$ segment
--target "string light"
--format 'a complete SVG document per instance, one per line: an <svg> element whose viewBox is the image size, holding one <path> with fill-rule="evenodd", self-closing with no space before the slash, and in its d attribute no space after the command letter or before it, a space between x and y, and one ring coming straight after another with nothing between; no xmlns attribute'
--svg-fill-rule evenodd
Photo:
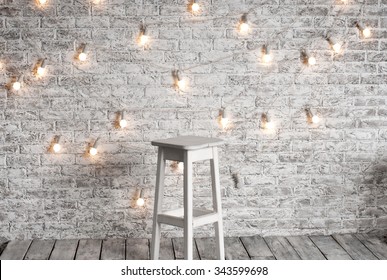
<svg viewBox="0 0 387 280"><path fill-rule="evenodd" d="M249 25L247 19L247 14L243 14L240 20L239 29L241 33L246 34L249 30Z"/></svg>
<svg viewBox="0 0 387 280"><path fill-rule="evenodd" d="M140 207L144 206L145 202L144 198L143 197L143 189L141 189L140 192L139 196L136 201L136 205Z"/></svg>
<svg viewBox="0 0 387 280"><path fill-rule="evenodd" d="M87 55L85 51L86 51L86 44L82 44L79 50L80 52L78 56L78 59L83 62L86 61L87 57Z"/></svg>
<svg viewBox="0 0 387 280"><path fill-rule="evenodd" d="M316 64L316 58L307 51L305 50L303 50L302 53L303 59L305 64L307 64L311 66Z"/></svg>
<svg viewBox="0 0 387 280"><path fill-rule="evenodd" d="M225 107L221 111L221 117L220 122L222 126L223 130L224 129L227 127L229 120L228 116L228 112Z"/></svg>
<svg viewBox="0 0 387 280"><path fill-rule="evenodd" d="M274 124L271 120L268 115L268 113L263 113L261 117L262 125L263 123L263 128L270 130L272 130L274 128Z"/></svg>
<svg viewBox="0 0 387 280"><path fill-rule="evenodd" d="M272 57L270 53L270 50L267 45L264 45L262 49L262 54L263 54L262 58L264 63L270 63L272 59Z"/></svg>
<svg viewBox="0 0 387 280"><path fill-rule="evenodd" d="M174 71L173 72L173 77L175 81L175 86L179 89L183 90L186 87L186 83L185 79L181 77L180 72L181 71L176 70Z"/></svg>
<svg viewBox="0 0 387 280"><path fill-rule="evenodd" d="M13 90L18 91L21 89L21 82L19 81L23 79L19 77L13 82L12 86Z"/></svg>
<svg viewBox="0 0 387 280"><path fill-rule="evenodd" d="M146 35L146 28L143 24L140 28L140 33L138 39L139 44L142 46L143 46L148 43L149 39L149 37L150 36Z"/></svg>
<svg viewBox="0 0 387 280"><path fill-rule="evenodd" d="M340 42L335 39L331 37L330 38L329 36L328 41L330 44L335 53L339 53L341 50L342 46Z"/></svg>
<svg viewBox="0 0 387 280"><path fill-rule="evenodd" d="M97 148L98 140L99 140L98 137L95 141L93 146L91 147L90 148L89 152L91 156L95 156L98 152Z"/></svg>
<svg viewBox="0 0 387 280"><path fill-rule="evenodd" d="M56 136L58 137L55 137L55 144L53 146L53 150L56 154L57 153L61 150L61 145L59 144L60 136Z"/></svg>
<svg viewBox="0 0 387 280"><path fill-rule="evenodd" d="M193 13L197 13L200 9L200 5L195 1L197 0L193 0L193 2L191 6L191 9Z"/></svg>
<svg viewBox="0 0 387 280"><path fill-rule="evenodd" d="M44 76L45 72L46 72L45 65L45 59L41 59L39 62L38 60L36 72L36 76L40 77Z"/></svg>
<svg viewBox="0 0 387 280"><path fill-rule="evenodd" d="M121 128L125 128L127 126L127 122L125 118L124 117L124 111L122 111L121 114L121 118L119 124Z"/></svg>
<svg viewBox="0 0 387 280"><path fill-rule="evenodd" d="M320 117L317 115L312 113L311 109L309 108L305 109L306 111L306 113L308 121L314 124L316 124L320 122Z"/></svg>
<svg viewBox="0 0 387 280"><path fill-rule="evenodd" d="M364 38L367 38L371 36L371 33L370 28L366 27L362 22L357 22L356 25L359 30L362 34Z"/></svg>
<svg viewBox="0 0 387 280"><path fill-rule="evenodd" d="M183 162L179 162L178 165L178 169L181 173L184 169L184 163Z"/></svg>

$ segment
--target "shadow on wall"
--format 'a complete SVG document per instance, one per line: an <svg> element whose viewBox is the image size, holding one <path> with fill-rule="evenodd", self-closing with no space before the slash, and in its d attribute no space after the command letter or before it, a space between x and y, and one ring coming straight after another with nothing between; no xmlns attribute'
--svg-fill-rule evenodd
<svg viewBox="0 0 387 280"><path fill-rule="evenodd" d="M362 171L362 179L359 188L359 197L362 201L362 205L359 214L359 218L367 220L368 218L373 224L373 229L371 233L387 235L387 162L382 159L371 163Z"/></svg>

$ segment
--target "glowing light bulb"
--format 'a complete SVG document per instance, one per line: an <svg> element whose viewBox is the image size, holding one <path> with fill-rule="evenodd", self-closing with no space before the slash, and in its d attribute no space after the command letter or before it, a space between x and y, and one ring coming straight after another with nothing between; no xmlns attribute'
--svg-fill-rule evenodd
<svg viewBox="0 0 387 280"><path fill-rule="evenodd" d="M95 156L98 152L96 148L95 147L91 147L89 153L91 154L89 155Z"/></svg>
<svg viewBox="0 0 387 280"><path fill-rule="evenodd" d="M191 7L193 13L194 12L198 12L200 8L199 4L195 2L194 2Z"/></svg>
<svg viewBox="0 0 387 280"><path fill-rule="evenodd" d="M314 115L312 118L312 122L315 124L319 123L320 119L317 115Z"/></svg>
<svg viewBox="0 0 387 280"><path fill-rule="evenodd" d="M140 44L143 45L147 44L149 40L149 36L148 36L144 34L143 33L140 37Z"/></svg>
<svg viewBox="0 0 387 280"><path fill-rule="evenodd" d="M17 81L15 82L14 82L12 86L15 91L16 89L16 91L20 90L21 86L21 83Z"/></svg>
<svg viewBox="0 0 387 280"><path fill-rule="evenodd" d="M274 123L271 121L267 121L265 125L265 128L268 129L273 129L274 127Z"/></svg>
<svg viewBox="0 0 387 280"><path fill-rule="evenodd" d="M141 197L139 197L136 201L136 205L140 207L144 206L145 202L143 198Z"/></svg>
<svg viewBox="0 0 387 280"><path fill-rule="evenodd" d="M272 58L270 54L265 54L264 53L263 58L264 63L268 63L272 61Z"/></svg>
<svg viewBox="0 0 387 280"><path fill-rule="evenodd" d="M41 77L42 76L45 74L45 68L42 67L38 67L37 71L37 75Z"/></svg>
<svg viewBox="0 0 387 280"><path fill-rule="evenodd" d="M184 79L179 79L177 82L177 84L180 89L184 89L186 85L186 83Z"/></svg>
<svg viewBox="0 0 387 280"><path fill-rule="evenodd" d="M247 33L249 30L249 24L245 22L242 22L240 25L240 32L245 33Z"/></svg>
<svg viewBox="0 0 387 280"><path fill-rule="evenodd" d="M121 119L120 122L120 126L121 128L125 128L127 125L127 121L125 119Z"/></svg>
<svg viewBox="0 0 387 280"><path fill-rule="evenodd" d="M57 153L61 150L61 145L59 143L55 143L53 147L54 152Z"/></svg>
<svg viewBox="0 0 387 280"><path fill-rule="evenodd" d="M316 58L312 56L311 55L308 59L308 64L311 65L315 65L316 63Z"/></svg>
<svg viewBox="0 0 387 280"><path fill-rule="evenodd" d="M38 0L41 5L43 5L47 3L47 0Z"/></svg>
<svg viewBox="0 0 387 280"><path fill-rule="evenodd" d="M342 47L340 43L334 43L332 47L335 52L338 53L341 51L341 47Z"/></svg>
<svg viewBox="0 0 387 280"><path fill-rule="evenodd" d="M184 169L184 163L183 162L179 162L178 165L178 169L179 171L183 171Z"/></svg>
<svg viewBox="0 0 387 280"><path fill-rule="evenodd" d="M87 54L83 52L82 51L79 55L79 57L78 57L80 61L86 61L87 57Z"/></svg>
<svg viewBox="0 0 387 280"><path fill-rule="evenodd" d="M222 117L221 120L221 124L223 128L227 127L229 121L228 118Z"/></svg>
<svg viewBox="0 0 387 280"><path fill-rule="evenodd" d="M363 36L366 38L370 37L371 33L370 29L368 28L364 28L362 31Z"/></svg>

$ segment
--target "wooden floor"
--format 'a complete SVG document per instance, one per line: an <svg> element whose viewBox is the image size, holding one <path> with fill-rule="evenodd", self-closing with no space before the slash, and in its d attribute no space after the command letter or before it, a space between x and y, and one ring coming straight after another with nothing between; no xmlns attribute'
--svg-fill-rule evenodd
<svg viewBox="0 0 387 280"><path fill-rule="evenodd" d="M387 236L373 236L365 234L342 234L344 235L320 236L265 237L258 236L240 237L231 237L225 238L226 259L278 260L352 260L368 260L387 259ZM54 260L98 260L145 260L149 259L149 239L112 239L100 240L90 239L88 240L35 240L13 241L9 242L1 254L0 259L5 260L15 259L20 260L32 260L36 259L43 260L49 259ZM161 240L160 259L183 259L183 238L178 238ZM213 238L196 238L195 242L194 259L215 259L215 242Z"/></svg>

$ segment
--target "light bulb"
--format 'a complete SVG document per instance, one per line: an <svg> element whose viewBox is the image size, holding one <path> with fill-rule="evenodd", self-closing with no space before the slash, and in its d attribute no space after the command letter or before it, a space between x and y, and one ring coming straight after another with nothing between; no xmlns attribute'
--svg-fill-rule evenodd
<svg viewBox="0 0 387 280"><path fill-rule="evenodd" d="M273 129L274 127L274 123L271 121L267 121L265 124L266 129Z"/></svg>
<svg viewBox="0 0 387 280"><path fill-rule="evenodd" d="M179 171L183 171L184 169L184 163L183 162L179 162L178 165L178 167Z"/></svg>
<svg viewBox="0 0 387 280"><path fill-rule="evenodd" d="M249 27L248 23L244 22L243 21L240 25L240 32L245 33L247 33L249 31Z"/></svg>
<svg viewBox="0 0 387 280"><path fill-rule="evenodd" d="M47 0L39 0L39 3L42 5L46 4Z"/></svg>
<svg viewBox="0 0 387 280"><path fill-rule="evenodd" d="M87 57L87 54L83 52L82 51L79 55L79 57L78 57L80 61L86 61Z"/></svg>
<svg viewBox="0 0 387 280"><path fill-rule="evenodd" d="M145 202L143 198L141 197L139 197L136 201L136 205L140 207L144 206Z"/></svg>
<svg viewBox="0 0 387 280"><path fill-rule="evenodd" d="M180 89L184 89L186 85L186 83L184 79L179 79L177 82L177 84Z"/></svg>
<svg viewBox="0 0 387 280"><path fill-rule="evenodd" d="M320 118L316 115L315 114L312 118L312 122L315 124L317 124L320 120Z"/></svg>
<svg viewBox="0 0 387 280"><path fill-rule="evenodd" d="M229 120L227 119L229 118L226 118L222 117L221 120L221 124L224 129L227 125Z"/></svg>
<svg viewBox="0 0 387 280"><path fill-rule="evenodd" d="M98 152L96 148L95 147L91 147L89 153L91 154L89 155L95 156Z"/></svg>
<svg viewBox="0 0 387 280"><path fill-rule="evenodd" d="M311 65L315 65L316 64L316 60L315 57L311 56L308 58L308 64Z"/></svg>
<svg viewBox="0 0 387 280"><path fill-rule="evenodd" d="M338 53L340 52L341 48L341 44L339 43L335 43L332 47L335 52Z"/></svg>
<svg viewBox="0 0 387 280"><path fill-rule="evenodd" d="M37 71L37 75L41 77L42 76L45 74L45 68L42 67L38 67Z"/></svg>
<svg viewBox="0 0 387 280"><path fill-rule="evenodd" d="M142 34L140 37L140 44L143 45L147 44L147 43L149 40L149 36Z"/></svg>
<svg viewBox="0 0 387 280"><path fill-rule="evenodd" d="M272 58L270 54L264 54L263 56L263 60L266 64L267 63L271 62Z"/></svg>
<svg viewBox="0 0 387 280"><path fill-rule="evenodd" d="M57 153L61 150L61 145L59 143L55 143L53 147L54 152Z"/></svg>
<svg viewBox="0 0 387 280"><path fill-rule="evenodd" d="M125 128L127 125L127 121L125 119L121 119L120 122L120 126L121 128Z"/></svg>
<svg viewBox="0 0 387 280"><path fill-rule="evenodd" d="M196 3L193 3L191 7L193 13L194 12L198 12L200 8L199 4L195 2Z"/></svg>
<svg viewBox="0 0 387 280"><path fill-rule="evenodd" d="M17 81L15 83L14 81L12 88L13 86L13 89L17 91L20 90L21 86L21 83Z"/></svg>
<svg viewBox="0 0 387 280"><path fill-rule="evenodd" d="M371 33L370 29L368 28L364 28L362 31L363 36L366 38L370 37Z"/></svg>

